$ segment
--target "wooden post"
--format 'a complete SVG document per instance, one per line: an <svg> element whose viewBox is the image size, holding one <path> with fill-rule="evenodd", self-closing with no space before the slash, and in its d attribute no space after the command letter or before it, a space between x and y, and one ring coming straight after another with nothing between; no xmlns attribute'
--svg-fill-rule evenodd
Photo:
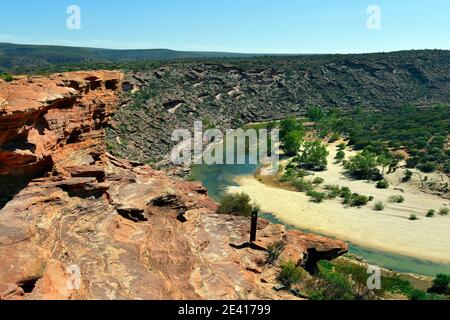
<svg viewBox="0 0 450 320"><path fill-rule="evenodd" d="M257 238L257 234L258 218L258 210L254 210L252 211L251 222L251 226L250 243L251 243L255 242Z"/></svg>

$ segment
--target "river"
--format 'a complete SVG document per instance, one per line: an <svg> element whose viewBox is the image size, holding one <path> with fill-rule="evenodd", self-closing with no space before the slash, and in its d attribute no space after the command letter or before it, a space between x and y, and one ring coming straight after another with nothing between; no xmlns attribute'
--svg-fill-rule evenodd
<svg viewBox="0 0 450 320"><path fill-rule="evenodd" d="M372 265L376 265L398 272L412 273L430 276L434 276L439 273L443 273L450 274L450 265L437 263L405 256L369 249L349 243L350 253L362 257ZM240 176L246 176L254 174L259 166L252 164L237 165L194 165L192 168L191 179L202 182L208 190L210 196L215 200L219 202L225 193L228 187L236 185L235 179ZM262 213L263 217L275 223L283 224L290 229L299 229L286 224L275 216L269 213ZM301 231L309 232L309 230L303 230Z"/></svg>

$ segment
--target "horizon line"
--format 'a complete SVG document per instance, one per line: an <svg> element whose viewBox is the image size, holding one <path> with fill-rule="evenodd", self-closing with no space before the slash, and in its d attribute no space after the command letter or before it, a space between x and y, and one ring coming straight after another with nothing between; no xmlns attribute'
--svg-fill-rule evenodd
<svg viewBox="0 0 450 320"><path fill-rule="evenodd" d="M325 53L291 53L251 52L225 51L207 50L181 50L161 47L151 48L113 48L89 46L85 46L53 44L37 44L29 43L7 42L0 42L0 45L32 46L60 47L67 48L92 49L99 50L122 51L139 51L162 50L177 52L196 53L217 53L230 54L254 56L285 56L308 55L352 55L375 54L391 53L413 51L450 51L450 49L428 48L421 48L403 49L388 51L379 51L357 52L349 52L333 53L329 52Z"/></svg>

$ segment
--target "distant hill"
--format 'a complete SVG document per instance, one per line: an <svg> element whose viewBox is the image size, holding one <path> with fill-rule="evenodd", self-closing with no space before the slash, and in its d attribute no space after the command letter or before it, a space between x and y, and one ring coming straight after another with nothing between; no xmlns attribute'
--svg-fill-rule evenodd
<svg viewBox="0 0 450 320"><path fill-rule="evenodd" d="M163 49L133 50L120 50L89 48L39 45L25 45L4 43L0 43L0 71L11 71L20 70L28 68L37 68L50 65L79 64L91 62L104 63L119 63L127 61L156 60L170 60L183 59L206 58L230 58L251 57L256 55L235 53L217 52L188 52Z"/></svg>

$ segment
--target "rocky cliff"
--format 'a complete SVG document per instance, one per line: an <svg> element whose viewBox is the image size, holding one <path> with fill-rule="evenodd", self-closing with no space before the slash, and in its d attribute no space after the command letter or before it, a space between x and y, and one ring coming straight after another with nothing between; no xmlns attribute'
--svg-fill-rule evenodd
<svg viewBox="0 0 450 320"><path fill-rule="evenodd" d="M258 228L258 241L252 245L248 244L250 222L247 218L216 214L217 204L208 198L207 192L200 184L170 179L164 173L143 165L116 158L105 151L104 128L118 104L118 94L122 85L122 73L97 71L60 74L48 77L20 78L10 83L0 81L0 174L2 181L2 204L0 212L0 299L289 299L294 297L287 292L273 290L281 266L267 263L269 245L281 241L285 243L282 259L293 261L311 270L319 259L334 259L348 251L344 242L287 230L283 227L260 220Z"/></svg>
<svg viewBox="0 0 450 320"><path fill-rule="evenodd" d="M291 57L270 57L250 59L190 61L166 63L159 67L142 68L127 73L124 82L124 88L131 92L122 98L123 106L116 115L113 128L109 130L109 141L111 150L115 154L143 162L157 162L170 151L173 144L170 138L174 129L192 129L194 121L203 121L206 128L216 126L228 129L238 127L246 123L284 118L288 116L303 116L310 106L318 106L326 110L336 108L343 112L352 112L357 106L367 110L387 111L408 104L424 107L440 103L450 104L450 51L426 50L388 53L355 55L311 55Z"/></svg>

